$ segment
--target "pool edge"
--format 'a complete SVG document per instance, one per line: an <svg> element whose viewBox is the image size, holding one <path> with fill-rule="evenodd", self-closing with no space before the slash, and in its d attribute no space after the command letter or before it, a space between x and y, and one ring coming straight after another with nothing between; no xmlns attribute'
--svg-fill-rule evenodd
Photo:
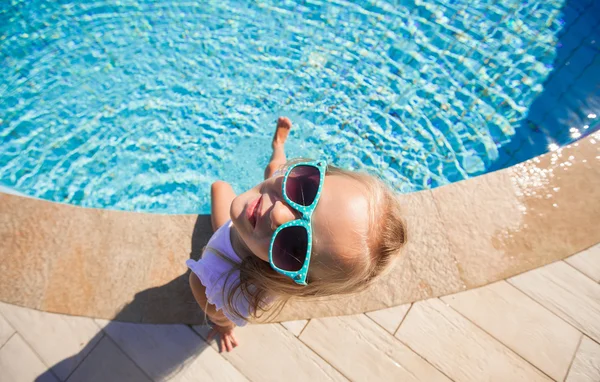
<svg viewBox="0 0 600 382"><path fill-rule="evenodd" d="M567 257L600 242L600 205L597 201L600 193L600 133L595 133L575 143L508 168L434 189L400 196L408 226L409 244L390 273L362 294L315 301L291 301L275 320L279 321L365 312L458 292L507 278ZM198 255L211 233L209 215L165 215L85 208L0 192L0 236L4 240L0 252L1 265L0 301L51 312L137 322L170 323L198 323L202 320L187 285L185 259Z"/></svg>

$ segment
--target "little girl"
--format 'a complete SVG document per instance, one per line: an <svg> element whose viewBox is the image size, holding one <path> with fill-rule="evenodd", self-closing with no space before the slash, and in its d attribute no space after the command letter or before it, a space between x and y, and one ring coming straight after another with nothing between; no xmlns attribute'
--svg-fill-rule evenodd
<svg viewBox="0 0 600 382"><path fill-rule="evenodd" d="M292 124L288 118L279 118L272 144L273 153L264 174L265 181L237 197L230 185L221 181L215 182L211 189L211 220L215 233L209 241L200 260L188 260L187 265L191 269L190 284L195 298L213 324L209 339L219 333L221 349L231 350L239 344L233 334L234 327L245 325L248 319L276 306L280 308L291 297L317 297L358 292L367 287L373 279L387 269L406 241L405 227L401 218L398 202L392 192L379 180L366 174L345 171L326 164L324 160L295 160L287 163L283 147Z"/></svg>

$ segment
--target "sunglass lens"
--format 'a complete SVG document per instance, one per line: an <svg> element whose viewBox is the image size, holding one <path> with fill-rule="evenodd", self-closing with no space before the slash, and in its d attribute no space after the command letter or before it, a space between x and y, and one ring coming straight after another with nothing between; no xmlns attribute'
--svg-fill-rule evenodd
<svg viewBox="0 0 600 382"><path fill-rule="evenodd" d="M277 235L273 245L272 260L275 266L282 270L294 272L300 270L304 264L306 257L308 241L308 233L304 227L296 226L283 228Z"/></svg>
<svg viewBox="0 0 600 382"><path fill-rule="evenodd" d="M301 165L292 169L287 179L286 188L286 193L289 199L298 204L304 206L309 206L314 202L319 188L320 178L320 173L317 167Z"/></svg>

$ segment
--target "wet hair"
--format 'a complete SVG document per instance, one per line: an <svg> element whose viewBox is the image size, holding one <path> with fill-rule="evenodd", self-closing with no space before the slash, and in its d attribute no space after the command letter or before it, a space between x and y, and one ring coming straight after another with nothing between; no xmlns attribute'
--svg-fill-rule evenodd
<svg viewBox="0 0 600 382"><path fill-rule="evenodd" d="M355 293L364 290L377 278L390 269L392 263L401 253L407 239L406 226L402 218L400 204L395 194L378 178L365 173L348 171L329 165L325 176L348 177L361 183L365 188L365 194L369 199L369 218L368 233L361 237L361 248L356 248L356 252L360 254L349 261L340 262L337 266L326 268L327 276L322 278L311 277L310 267L306 285L296 284L292 279L273 270L268 263L254 256L248 256L240 263L234 263L234 269L225 277L230 278L238 269L240 273L239 281L224 297L231 312L242 319L247 319L236 310L236 306L233 302L241 291L249 301L251 317L259 320L265 313L269 313L269 318L279 313L291 298L314 298ZM287 163L278 173L284 172L287 167L305 159L297 159ZM313 249L311 266L318 262Z"/></svg>

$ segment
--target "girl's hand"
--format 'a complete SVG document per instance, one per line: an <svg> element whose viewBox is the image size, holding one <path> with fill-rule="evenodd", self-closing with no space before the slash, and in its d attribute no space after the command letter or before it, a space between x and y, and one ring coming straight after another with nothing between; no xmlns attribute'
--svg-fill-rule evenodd
<svg viewBox="0 0 600 382"><path fill-rule="evenodd" d="M232 351L234 347L238 346L237 340L233 334L234 326L220 326L214 323L207 337L207 341L210 341L217 334L220 338L220 353L224 348L228 352Z"/></svg>

